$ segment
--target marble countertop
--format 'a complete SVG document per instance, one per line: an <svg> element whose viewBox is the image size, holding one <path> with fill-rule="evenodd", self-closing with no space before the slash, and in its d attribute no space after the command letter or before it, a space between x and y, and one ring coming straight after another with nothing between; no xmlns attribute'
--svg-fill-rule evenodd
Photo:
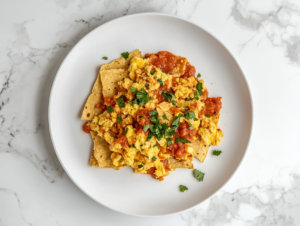
<svg viewBox="0 0 300 226"><path fill-rule="evenodd" d="M114 0L26 0L0 1L0 194L0 226L45 225L49 226L84 225L128 225L132 226L147 225L203 226L214 225L270 225L285 226L300 225L300 145L299 141L300 111L300 0L294 0L167 0L132 0L128 1ZM251 88L254 104L254 128L252 140L245 161L231 181L218 193L194 209L178 215L156 218L142 218L129 216L112 211L96 203L80 191L67 176L57 159L49 136L48 119L48 102L51 86L58 68L64 58L75 44L87 33L98 26L117 17L142 12L161 12L180 16L198 24L221 40L233 53L244 70Z"/></svg>

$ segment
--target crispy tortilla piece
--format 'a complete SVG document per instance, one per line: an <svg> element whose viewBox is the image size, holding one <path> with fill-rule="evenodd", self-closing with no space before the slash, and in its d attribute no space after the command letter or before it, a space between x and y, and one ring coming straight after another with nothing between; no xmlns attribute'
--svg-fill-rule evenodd
<svg viewBox="0 0 300 226"><path fill-rule="evenodd" d="M192 142L192 146L194 150L194 155L199 161L203 163L207 155L209 149L209 145L203 144L205 143L199 140L194 140L196 141Z"/></svg>
<svg viewBox="0 0 300 226"><path fill-rule="evenodd" d="M127 69L130 63L130 61L133 57L137 56L138 57L142 57L140 50L135 50L129 54L129 56L126 60L122 57L118 59L111 62L112 63L102 65L97 77L96 81L93 87L92 92L88 98L88 99L84 107L83 112L81 118L81 120L91 120L96 116L100 114L100 110L99 108L95 108L95 105L99 104L102 100L102 89L103 85L101 79L100 72L104 70L117 69Z"/></svg>
<svg viewBox="0 0 300 226"><path fill-rule="evenodd" d="M91 131L91 135L94 143L94 146L91 158L90 163L91 166L96 165L100 168L116 168L113 164L110 157L112 152L111 152L104 139L98 136L97 137L97 133L93 131Z"/></svg>
<svg viewBox="0 0 300 226"><path fill-rule="evenodd" d="M115 60L108 64L104 64L101 68L101 70L119 69L123 69L128 68L129 65L132 58L136 56L142 58L142 54L141 54L140 50L136 50L132 52L131 52L126 60L125 59L124 57L120 57L120 58Z"/></svg>
<svg viewBox="0 0 300 226"><path fill-rule="evenodd" d="M128 78L128 71L124 69L113 69L109 70L105 70L100 72L103 89L103 96L106 97L110 97L114 96L116 92L116 88L118 88L119 87L118 82L124 79L124 78Z"/></svg>
<svg viewBox="0 0 300 226"><path fill-rule="evenodd" d="M95 105L99 104L101 102L102 90L102 86L101 82L100 71L93 87L92 92L88 98L88 99L85 105L82 113L81 120L91 120L96 116L100 114L100 108L95 108Z"/></svg>
<svg viewBox="0 0 300 226"><path fill-rule="evenodd" d="M173 69L172 74L173 76L178 77L184 74L185 72L186 66L188 62L188 60L186 58L178 56L177 58L177 62L176 62L177 64L175 68Z"/></svg>
<svg viewBox="0 0 300 226"><path fill-rule="evenodd" d="M172 157L171 156L168 160L169 165L172 170L176 169L177 168L184 168L191 169L195 168L193 166L193 162L192 162L188 160L179 160Z"/></svg>

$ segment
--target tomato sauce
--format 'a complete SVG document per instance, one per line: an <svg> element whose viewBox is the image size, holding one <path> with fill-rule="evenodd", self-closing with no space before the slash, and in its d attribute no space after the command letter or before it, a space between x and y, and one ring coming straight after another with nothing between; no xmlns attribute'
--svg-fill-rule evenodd
<svg viewBox="0 0 300 226"><path fill-rule="evenodd" d="M89 122L85 122L83 126L82 127L83 131L86 133L90 133L91 129L90 130Z"/></svg>
<svg viewBox="0 0 300 226"><path fill-rule="evenodd" d="M143 126L146 125L152 124L151 119L150 121L150 117L151 117L149 113L151 112L149 111L154 111L154 109L142 109L138 110L136 114L138 123ZM140 116L144 116L142 117L140 119Z"/></svg>
<svg viewBox="0 0 300 226"><path fill-rule="evenodd" d="M115 101L114 97L105 97L104 100L104 105L109 106L114 106L116 103L116 99Z"/></svg>
<svg viewBox="0 0 300 226"><path fill-rule="evenodd" d="M172 151L172 155L177 158L185 158L183 157L187 154L185 150L185 145L180 142L178 143L172 143L172 144L168 146L168 149Z"/></svg>
<svg viewBox="0 0 300 226"><path fill-rule="evenodd" d="M183 78L196 77L196 70L194 66L193 66L188 63L186 65L185 73L180 77Z"/></svg>
<svg viewBox="0 0 300 226"><path fill-rule="evenodd" d="M191 142L192 142L195 135L196 135L196 131L195 129L191 130L190 131L189 124L186 122L182 123L181 123L178 128L178 131L181 137L190 141Z"/></svg>
<svg viewBox="0 0 300 226"><path fill-rule="evenodd" d="M121 148L128 148L129 146L129 144L126 136L123 135L121 136L113 142L118 143L123 147Z"/></svg>
<svg viewBox="0 0 300 226"><path fill-rule="evenodd" d="M213 98L208 97L205 101L205 109L204 114L207 115L213 116L214 115L219 114L220 111L222 107L222 103L221 101L222 97L211 97Z"/></svg>
<svg viewBox="0 0 300 226"><path fill-rule="evenodd" d="M172 91L171 86L169 89L169 81L167 80L164 84L164 85L159 87L158 89L151 91L155 96L155 97L158 101L158 104L162 102L166 101L165 97L162 96L162 94L164 91L168 93L173 93L174 95L173 89Z"/></svg>

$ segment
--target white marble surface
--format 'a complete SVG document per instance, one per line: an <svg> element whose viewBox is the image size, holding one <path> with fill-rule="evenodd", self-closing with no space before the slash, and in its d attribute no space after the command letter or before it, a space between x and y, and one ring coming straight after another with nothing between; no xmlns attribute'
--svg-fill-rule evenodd
<svg viewBox="0 0 300 226"><path fill-rule="evenodd" d="M0 226L29 225L63 226L70 225L128 225L133 226L148 225L203 226L214 225L268 225L285 226L300 225L300 119L300 0L171 0L167 1L155 0L32 0L1 0L0 5L0 198ZM243 68L249 81L253 96L255 117L252 141L244 163L233 179L217 194L193 210L177 215L158 218L141 218L124 215L108 209L96 203L80 191L70 180L63 170L55 155L49 136L47 114L50 89L57 70L63 59L73 46L88 32L105 22L124 15L150 11L174 14L186 18L198 24L220 39L234 54Z"/></svg>

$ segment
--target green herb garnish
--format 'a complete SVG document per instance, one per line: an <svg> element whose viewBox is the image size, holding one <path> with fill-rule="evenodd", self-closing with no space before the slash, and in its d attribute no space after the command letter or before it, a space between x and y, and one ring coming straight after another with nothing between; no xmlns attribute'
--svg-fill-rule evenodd
<svg viewBox="0 0 300 226"><path fill-rule="evenodd" d="M172 138L166 138L167 143L167 147L168 146L172 144Z"/></svg>
<svg viewBox="0 0 300 226"><path fill-rule="evenodd" d="M163 71L161 72L165 73L167 72Z"/></svg>
<svg viewBox="0 0 300 226"><path fill-rule="evenodd" d="M152 147L154 148L155 147L159 148L158 145L159 144L156 144Z"/></svg>
<svg viewBox="0 0 300 226"><path fill-rule="evenodd" d="M142 168L144 166L142 165L138 165L138 168Z"/></svg>
<svg viewBox="0 0 300 226"><path fill-rule="evenodd" d="M123 96L120 97L115 100L118 102L119 106L123 108L124 107L125 107L124 101L123 100Z"/></svg>
<svg viewBox="0 0 300 226"><path fill-rule="evenodd" d="M150 125L144 125L143 127L143 131L146 132L150 127Z"/></svg>
<svg viewBox="0 0 300 226"><path fill-rule="evenodd" d="M135 94L139 91L134 87L131 87L131 92Z"/></svg>
<svg viewBox="0 0 300 226"><path fill-rule="evenodd" d="M164 84L163 81L160 79L158 79L158 83L159 81L161 88Z"/></svg>
<svg viewBox="0 0 300 226"><path fill-rule="evenodd" d="M223 152L219 150L213 150L213 155L218 156Z"/></svg>
<svg viewBox="0 0 300 226"><path fill-rule="evenodd" d="M200 171L196 169L195 168L193 172L195 177L198 181L203 181L205 173L203 173Z"/></svg>
<svg viewBox="0 0 300 226"><path fill-rule="evenodd" d="M180 138L176 138L175 141L175 143L177 143L181 142L183 144L188 143L192 143L190 141L181 137Z"/></svg>
<svg viewBox="0 0 300 226"><path fill-rule="evenodd" d="M125 137L128 131L128 128L126 127L124 134Z"/></svg>
<svg viewBox="0 0 300 226"><path fill-rule="evenodd" d="M179 127L180 123L180 118L184 116L182 113L174 117L174 120L172 124L172 128L175 130Z"/></svg>
<svg viewBox="0 0 300 226"><path fill-rule="evenodd" d="M122 56L122 58L123 56L125 60L128 59L129 55L129 53L128 52L125 52L121 54Z"/></svg>
<svg viewBox="0 0 300 226"><path fill-rule="evenodd" d="M152 139L153 135L151 132L148 134L147 141L150 141Z"/></svg>
<svg viewBox="0 0 300 226"><path fill-rule="evenodd" d="M161 96L166 98L166 100L171 101L172 101L176 98L175 97L173 93L168 93L165 91L161 94L163 95Z"/></svg>
<svg viewBox="0 0 300 226"><path fill-rule="evenodd" d="M194 112L195 111L190 111L190 113L187 109L186 111L185 118L188 120L192 119L196 119L195 121L197 121L197 120L196 116Z"/></svg>
<svg viewBox="0 0 300 226"><path fill-rule="evenodd" d="M183 192L189 189L185 186L184 185L180 185L179 188L181 192Z"/></svg>
<svg viewBox="0 0 300 226"><path fill-rule="evenodd" d="M195 128L191 125L193 124L189 124L189 129L192 130Z"/></svg>
<svg viewBox="0 0 300 226"><path fill-rule="evenodd" d="M105 56L101 59L107 60L109 58Z"/></svg>
<svg viewBox="0 0 300 226"><path fill-rule="evenodd" d="M133 147L136 148L135 145L136 144L132 144L130 145L129 146L129 147Z"/></svg>
<svg viewBox="0 0 300 226"><path fill-rule="evenodd" d="M152 157L152 160L156 161L158 159L156 157Z"/></svg>
<svg viewBox="0 0 300 226"><path fill-rule="evenodd" d="M176 101L172 101L172 105L175 106L176 106L177 102Z"/></svg>
<svg viewBox="0 0 300 226"><path fill-rule="evenodd" d="M171 129L166 130L165 133L165 137L171 137L173 134L174 136L175 130L170 128Z"/></svg>
<svg viewBox="0 0 300 226"><path fill-rule="evenodd" d="M156 72L156 70L155 70L150 73L152 75L154 75Z"/></svg>
<svg viewBox="0 0 300 226"><path fill-rule="evenodd" d="M165 113L162 117L163 119L168 120L167 116L166 115Z"/></svg>
<svg viewBox="0 0 300 226"><path fill-rule="evenodd" d="M148 90L149 88L149 84L146 84L145 86Z"/></svg>
<svg viewBox="0 0 300 226"><path fill-rule="evenodd" d="M141 92L137 92L136 96L139 102L139 105L142 106L148 103L151 98L147 92L146 93L145 89L142 89Z"/></svg>
<svg viewBox="0 0 300 226"><path fill-rule="evenodd" d="M110 106L108 106L107 109L108 112L110 113L114 112L113 108Z"/></svg>
<svg viewBox="0 0 300 226"><path fill-rule="evenodd" d="M208 118L212 117L210 115L206 115L207 119Z"/></svg>
<svg viewBox="0 0 300 226"><path fill-rule="evenodd" d="M138 102L136 98L135 100L134 100L130 102L128 102L129 104L133 106L134 104L138 104Z"/></svg>
<svg viewBox="0 0 300 226"><path fill-rule="evenodd" d="M117 120L117 122L118 124L123 121L121 116L119 116Z"/></svg>
<svg viewBox="0 0 300 226"><path fill-rule="evenodd" d="M201 75L199 72L197 76L198 78L202 76Z"/></svg>
<svg viewBox="0 0 300 226"><path fill-rule="evenodd" d="M203 89L202 84L201 82L198 82L196 86L196 87L198 91L200 96L202 96L203 93L202 90Z"/></svg>

